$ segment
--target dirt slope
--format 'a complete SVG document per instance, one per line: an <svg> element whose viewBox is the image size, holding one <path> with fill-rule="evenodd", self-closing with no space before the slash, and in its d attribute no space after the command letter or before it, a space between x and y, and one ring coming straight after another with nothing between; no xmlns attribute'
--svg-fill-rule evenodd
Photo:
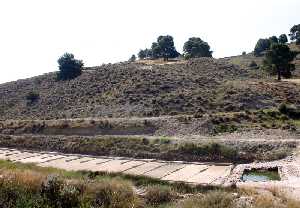
<svg viewBox="0 0 300 208"><path fill-rule="evenodd" d="M183 114L208 113L215 112L248 110L274 107L285 101L300 104L300 87L292 83L280 83L264 78L262 74L252 69L243 69L224 60L218 60L205 58L180 63L163 65L159 64L125 63L111 64L91 68L83 72L82 76L70 81L56 81L56 74L52 73L24 80L21 80L0 85L0 119L47 119L70 118L101 117L129 117L134 116L141 117ZM39 93L39 100L30 103L25 97L31 92Z"/></svg>

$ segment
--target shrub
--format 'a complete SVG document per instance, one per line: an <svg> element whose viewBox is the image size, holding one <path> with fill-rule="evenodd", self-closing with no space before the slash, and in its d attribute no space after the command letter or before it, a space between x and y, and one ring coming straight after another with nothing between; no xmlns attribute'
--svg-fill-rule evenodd
<svg viewBox="0 0 300 208"><path fill-rule="evenodd" d="M64 184L62 180L57 176L51 174L43 184L41 190L41 195L42 195L44 199L46 204L48 204L53 207L66 207L75 208L80 207L80 198L79 200L80 193L78 189L76 187L69 185Z"/></svg>
<svg viewBox="0 0 300 208"><path fill-rule="evenodd" d="M94 207L109 208L128 208L137 207L139 203L130 183L120 180L104 180L100 183L94 186L89 188L88 192L93 193L95 199L93 203Z"/></svg>
<svg viewBox="0 0 300 208"><path fill-rule="evenodd" d="M300 119L300 108L299 110L296 106L287 104L286 103L282 103L278 108L279 111L283 114L284 114L293 119Z"/></svg>
<svg viewBox="0 0 300 208"><path fill-rule="evenodd" d="M58 59L59 68L59 72L57 77L59 81L60 80L66 80L73 79L80 75L81 75L82 68L84 64L83 64L82 60L78 60L74 58L74 55L69 53L66 53Z"/></svg>
<svg viewBox="0 0 300 208"><path fill-rule="evenodd" d="M166 186L156 185L152 186L149 186L146 191L145 197L146 203L153 205L159 205L159 204L171 202L175 197L175 195L171 188Z"/></svg>
<svg viewBox="0 0 300 208"><path fill-rule="evenodd" d="M258 67L257 63L255 61L251 61L251 64L250 62L249 67L254 68Z"/></svg>
<svg viewBox="0 0 300 208"><path fill-rule="evenodd" d="M218 143L211 143L202 145L198 145L194 143L186 143L182 145L180 145L178 149L180 153L198 156L207 156L213 159L219 160L222 159L236 160L238 154L236 150L228 146L223 145Z"/></svg>
<svg viewBox="0 0 300 208"><path fill-rule="evenodd" d="M39 100L39 94L35 92L30 92L26 95L26 99L30 105L31 104L34 103Z"/></svg>
<svg viewBox="0 0 300 208"><path fill-rule="evenodd" d="M129 62L135 62L136 60L136 56L134 54L129 58Z"/></svg>
<svg viewBox="0 0 300 208"><path fill-rule="evenodd" d="M244 52L243 50L242 55L245 56L246 54L245 50Z"/></svg>

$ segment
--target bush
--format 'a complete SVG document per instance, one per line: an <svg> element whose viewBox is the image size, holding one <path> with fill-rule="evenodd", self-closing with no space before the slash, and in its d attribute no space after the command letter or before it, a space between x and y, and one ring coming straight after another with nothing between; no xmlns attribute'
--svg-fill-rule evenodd
<svg viewBox="0 0 300 208"><path fill-rule="evenodd" d="M157 205L170 202L175 198L175 195L171 188L166 186L156 185L155 186L151 186L147 188L145 196L146 203L153 205Z"/></svg>
<svg viewBox="0 0 300 208"><path fill-rule="evenodd" d="M109 208L128 208L137 207L139 203L130 183L120 180L103 180L102 183L96 185L92 187L88 187L90 188L89 192L93 193L95 199L93 203L94 207Z"/></svg>
<svg viewBox="0 0 300 208"><path fill-rule="evenodd" d="M34 103L39 100L39 94L35 92L30 92L26 95L26 99L30 105L31 104Z"/></svg>
<svg viewBox="0 0 300 208"><path fill-rule="evenodd" d="M300 119L300 108L299 110L296 106L287 104L286 103L282 103L278 108L279 112L282 112L280 113L284 114L293 119Z"/></svg>
<svg viewBox="0 0 300 208"><path fill-rule="evenodd" d="M44 199L46 204L48 204L53 207L64 207L75 208L80 207L80 198L79 200L80 193L78 189L76 187L69 185L64 184L62 180L58 177L57 176L50 175L47 179L43 184L41 190L41 195L42 195Z"/></svg>
<svg viewBox="0 0 300 208"><path fill-rule="evenodd" d="M182 145L180 145L178 149L181 154L186 154L198 156L206 156L216 160L228 159L231 160L236 160L238 154L236 150L232 148L231 147L216 143L211 143L202 145L198 145L194 143L186 143Z"/></svg>
<svg viewBox="0 0 300 208"><path fill-rule="evenodd" d="M82 68L84 64L83 64L82 60L78 60L74 58L74 55L69 53L66 53L58 59L59 68L58 79L59 80L66 80L73 79L80 75L81 75Z"/></svg>
<svg viewBox="0 0 300 208"><path fill-rule="evenodd" d="M255 61L251 61L251 64L250 62L249 67L253 68L257 68L258 66L256 62Z"/></svg>

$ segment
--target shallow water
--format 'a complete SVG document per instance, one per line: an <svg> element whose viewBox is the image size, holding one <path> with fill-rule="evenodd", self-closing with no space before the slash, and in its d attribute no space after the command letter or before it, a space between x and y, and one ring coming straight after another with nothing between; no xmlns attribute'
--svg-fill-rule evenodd
<svg viewBox="0 0 300 208"><path fill-rule="evenodd" d="M253 170L249 171L245 171L242 177L242 179L245 183L247 181L258 182L263 182L267 181L280 180L280 177L277 170Z"/></svg>

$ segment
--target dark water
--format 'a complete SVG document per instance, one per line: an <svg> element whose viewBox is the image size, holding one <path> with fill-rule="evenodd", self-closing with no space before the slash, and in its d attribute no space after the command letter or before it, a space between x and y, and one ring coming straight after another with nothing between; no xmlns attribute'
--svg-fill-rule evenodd
<svg viewBox="0 0 300 208"><path fill-rule="evenodd" d="M278 173L278 170L252 170L250 171L245 171L242 177L242 179L245 183L247 181L258 182L262 182L269 181L280 180L280 177Z"/></svg>

